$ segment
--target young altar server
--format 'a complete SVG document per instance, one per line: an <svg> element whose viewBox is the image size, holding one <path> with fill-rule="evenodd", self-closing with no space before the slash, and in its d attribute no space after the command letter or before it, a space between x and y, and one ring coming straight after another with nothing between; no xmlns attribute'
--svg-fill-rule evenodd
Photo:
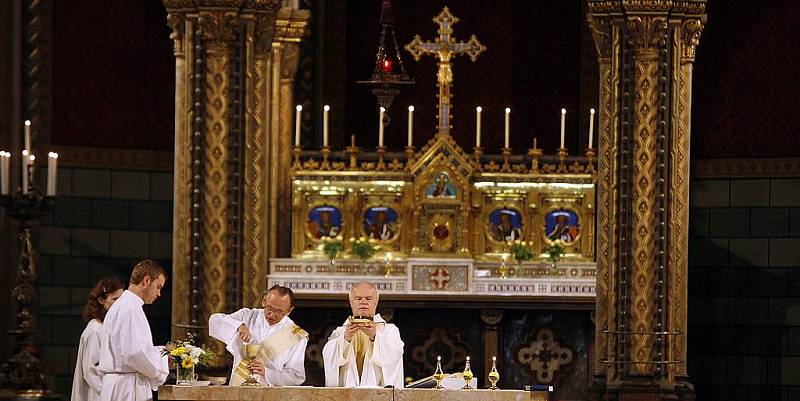
<svg viewBox="0 0 800 401"><path fill-rule="evenodd" d="M83 312L83 320L87 325L80 338L72 388L71 401L99 401L102 382L102 376L98 368L102 338L103 321L109 309L122 294L124 289L123 283L118 278L104 278L99 281L91 291Z"/></svg>
<svg viewBox="0 0 800 401"><path fill-rule="evenodd" d="M167 356L161 356L161 347L153 346L151 331L142 304L151 304L158 298L166 280L166 271L152 260L146 259L137 263L133 270L128 288L112 306L106 315L103 326L104 337L102 341L99 369L103 374L100 401L149 401L153 399L152 391L165 382L169 372Z"/></svg>
<svg viewBox="0 0 800 401"><path fill-rule="evenodd" d="M304 358L309 335L288 317L294 308L294 294L290 288L276 285L269 289L262 300L262 309L254 309L244 308L228 315L220 313L214 314L209 318L209 335L227 344L226 348L234 357L229 385L241 385L252 372L262 385L281 386L301 385L305 380ZM244 344L262 344L257 358L250 364L243 360Z"/></svg>
<svg viewBox="0 0 800 401"><path fill-rule="evenodd" d="M332 333L323 349L326 386L350 387L393 386L397 388L403 388L403 350L404 344L400 337L399 330L394 324L388 323L376 312L379 296L376 288L370 283L359 283L352 288L348 296L353 315Z"/></svg>

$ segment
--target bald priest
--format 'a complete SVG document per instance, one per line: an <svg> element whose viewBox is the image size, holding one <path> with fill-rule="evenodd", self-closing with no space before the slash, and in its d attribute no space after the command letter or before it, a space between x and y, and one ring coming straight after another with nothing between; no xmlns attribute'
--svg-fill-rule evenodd
<svg viewBox="0 0 800 401"><path fill-rule="evenodd" d="M397 388L403 388L403 350L404 344L400 337L399 330L394 324L388 323L376 312L379 295L375 287L368 283L359 283L352 288L349 294L349 301L353 315L332 333L323 349L326 387L378 387L393 386Z"/></svg>

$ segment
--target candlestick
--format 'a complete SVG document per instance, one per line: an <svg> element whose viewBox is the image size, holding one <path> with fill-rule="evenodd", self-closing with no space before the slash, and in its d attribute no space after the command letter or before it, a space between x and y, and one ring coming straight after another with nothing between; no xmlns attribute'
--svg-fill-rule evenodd
<svg viewBox="0 0 800 401"><path fill-rule="evenodd" d="M303 109L302 105L297 105L296 107L295 126L295 146L300 146L301 126L301 117L302 109Z"/></svg>
<svg viewBox="0 0 800 401"><path fill-rule="evenodd" d="M413 105L408 107L408 135L407 146L412 148L413 144L413 113L415 109Z"/></svg>
<svg viewBox="0 0 800 401"><path fill-rule="evenodd" d="M560 130L560 148L565 148L565 119L566 109L562 107L561 111Z"/></svg>
<svg viewBox="0 0 800 401"><path fill-rule="evenodd" d="M21 189L23 194L28 194L28 177L29 171L28 167L29 163L29 155L28 150L23 150L22 154L21 163L22 176Z"/></svg>
<svg viewBox="0 0 800 401"><path fill-rule="evenodd" d="M31 135L30 128L31 124L30 120L25 120L24 123L24 150L28 150L30 153L31 147Z"/></svg>
<svg viewBox="0 0 800 401"><path fill-rule="evenodd" d="M385 108L384 107L380 107L379 116L379 139L378 143L379 143L378 147L383 147L384 145L384 126L383 121L385 112Z"/></svg>
<svg viewBox="0 0 800 401"><path fill-rule="evenodd" d="M0 151L0 194L5 195L9 194L10 182L10 153L4 151Z"/></svg>
<svg viewBox="0 0 800 401"><path fill-rule="evenodd" d="M511 109L506 107L505 112L505 140L504 144L505 144L504 148L509 148L509 141L510 119L510 115Z"/></svg>
<svg viewBox="0 0 800 401"><path fill-rule="evenodd" d="M475 147L480 149L481 143L481 118L482 108L483 107L480 106L476 107L476 143Z"/></svg>
<svg viewBox="0 0 800 401"><path fill-rule="evenodd" d="M329 116L330 106L328 105L324 105L323 120L323 147L328 147L329 131Z"/></svg>
<svg viewBox="0 0 800 401"><path fill-rule="evenodd" d="M595 112L595 108L590 108L589 132L588 144L588 148L592 149L593 141L593 124Z"/></svg>
<svg viewBox="0 0 800 401"><path fill-rule="evenodd" d="M48 166L47 175L48 173L46 196L55 196L56 191L57 171L57 167L58 153L52 152L48 152Z"/></svg>

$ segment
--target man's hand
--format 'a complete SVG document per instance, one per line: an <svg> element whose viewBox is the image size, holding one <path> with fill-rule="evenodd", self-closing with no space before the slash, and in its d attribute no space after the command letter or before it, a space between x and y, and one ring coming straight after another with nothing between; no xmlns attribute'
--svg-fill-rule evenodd
<svg viewBox="0 0 800 401"><path fill-rule="evenodd" d="M376 333L376 326L375 324L371 322L371 323L363 325L359 327L361 331L368 335L369 339L374 342Z"/></svg>
<svg viewBox="0 0 800 401"><path fill-rule="evenodd" d="M252 338L249 330L245 324L243 323L238 329L238 334L239 338L245 342L249 342Z"/></svg>
<svg viewBox="0 0 800 401"><path fill-rule="evenodd" d="M252 371L252 372L261 376L264 376L265 372L265 366L260 360L256 359L247 367Z"/></svg>
<svg viewBox="0 0 800 401"><path fill-rule="evenodd" d="M348 323L345 328L344 336L346 341L350 342L352 341L352 337L354 336L356 332L360 330L359 324L355 323Z"/></svg>

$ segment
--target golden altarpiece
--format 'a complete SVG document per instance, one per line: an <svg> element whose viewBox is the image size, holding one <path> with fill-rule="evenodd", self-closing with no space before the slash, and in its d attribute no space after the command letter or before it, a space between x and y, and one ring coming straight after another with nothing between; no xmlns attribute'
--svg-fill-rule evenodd
<svg viewBox="0 0 800 401"><path fill-rule="evenodd" d="M428 53L438 59L438 125L436 135L418 151L409 145L402 154L389 155L383 146L362 158L357 147L351 146L335 156L326 145L316 155L305 155L295 146L291 173L291 258L271 258L267 284L281 284L297 289L299 293L339 294L348 290L350 285L366 279L377 284L382 293L396 295L459 296L590 297L594 296L594 169L591 157L566 161L566 149L560 149L560 159L554 163L542 162L543 149L533 148L511 159L512 149L505 148L496 161L484 155L480 147L467 154L450 136L452 71L450 62L458 55L468 55L473 61L486 49L474 35L467 43L452 38L453 24L458 21L446 7L435 19L439 35L434 41L423 42L418 36L404 48L417 59ZM359 261L352 251L353 242L363 239L373 242L379 251L367 261ZM535 255L532 261L514 261L509 250L514 241L527 243ZM556 265L546 262L546 249L557 239L564 242L564 259ZM322 251L326 242L341 241L343 259L329 259Z"/></svg>

